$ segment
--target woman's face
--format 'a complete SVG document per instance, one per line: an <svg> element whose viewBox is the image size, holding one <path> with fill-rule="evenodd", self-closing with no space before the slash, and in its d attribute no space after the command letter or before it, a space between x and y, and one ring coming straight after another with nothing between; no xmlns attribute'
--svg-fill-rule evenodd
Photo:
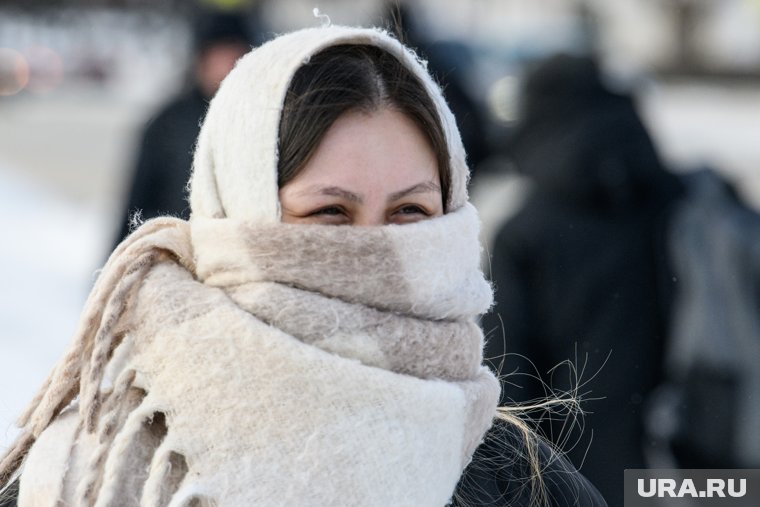
<svg viewBox="0 0 760 507"><path fill-rule="evenodd" d="M327 132L313 155L298 175L280 189L279 195L282 211L282 221L288 223L367 226L411 223L442 215L443 203L436 157L425 135L413 121L404 114L389 108L383 108L370 113L353 111L344 114L336 120Z"/></svg>

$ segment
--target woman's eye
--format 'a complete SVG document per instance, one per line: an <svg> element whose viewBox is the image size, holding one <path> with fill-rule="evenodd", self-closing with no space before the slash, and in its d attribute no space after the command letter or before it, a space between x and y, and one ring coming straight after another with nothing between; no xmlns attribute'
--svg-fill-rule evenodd
<svg viewBox="0 0 760 507"><path fill-rule="evenodd" d="M311 213L312 216L324 215L329 216L335 216L343 214L343 210L339 207L331 206L332 207L327 207L319 209Z"/></svg>
<svg viewBox="0 0 760 507"><path fill-rule="evenodd" d="M349 212L343 206L332 205L319 208L307 214L304 218L310 223L324 224L331 225L338 225L350 223L350 217Z"/></svg>
<svg viewBox="0 0 760 507"><path fill-rule="evenodd" d="M427 210L427 209L419 205L409 204L398 207L393 213L390 219L391 223L403 224L416 222L427 219L432 215Z"/></svg>
<svg viewBox="0 0 760 507"><path fill-rule="evenodd" d="M409 215L413 214L417 214L428 215L428 214L422 207L415 205L408 205L401 207L398 211L399 213Z"/></svg>

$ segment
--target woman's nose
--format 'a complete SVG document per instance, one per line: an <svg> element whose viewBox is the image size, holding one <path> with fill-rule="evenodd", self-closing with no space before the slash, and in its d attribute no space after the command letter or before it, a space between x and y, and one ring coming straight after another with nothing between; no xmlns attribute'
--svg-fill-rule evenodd
<svg viewBox="0 0 760 507"><path fill-rule="evenodd" d="M357 226L377 226L386 224L385 210L377 208L368 208L359 209L354 218L352 225Z"/></svg>

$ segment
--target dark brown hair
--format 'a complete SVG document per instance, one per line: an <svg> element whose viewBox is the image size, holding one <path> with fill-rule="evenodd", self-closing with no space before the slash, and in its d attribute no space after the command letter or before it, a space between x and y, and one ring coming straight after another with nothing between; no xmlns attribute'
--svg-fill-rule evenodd
<svg viewBox="0 0 760 507"><path fill-rule="evenodd" d="M396 58L385 50L374 46L353 44L332 46L316 54L294 74L285 98L279 129L278 184L281 188L296 176L307 163L327 131L336 119L346 112L356 110L370 112L389 106L409 116L427 137L437 159L444 209L447 207L451 182L448 147L445 134L434 103L420 80Z"/></svg>

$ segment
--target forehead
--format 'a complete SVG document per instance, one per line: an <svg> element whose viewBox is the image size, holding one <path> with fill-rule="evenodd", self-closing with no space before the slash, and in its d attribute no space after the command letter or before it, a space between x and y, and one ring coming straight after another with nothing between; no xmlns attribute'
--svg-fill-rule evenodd
<svg viewBox="0 0 760 507"><path fill-rule="evenodd" d="M382 108L371 112L353 111L345 113L334 122L301 172L294 180L306 184L337 184L341 183L368 186L374 185L384 187L386 183L393 182L398 184L417 183L423 180L436 180L438 176L437 159L426 135L410 117L392 108Z"/></svg>

